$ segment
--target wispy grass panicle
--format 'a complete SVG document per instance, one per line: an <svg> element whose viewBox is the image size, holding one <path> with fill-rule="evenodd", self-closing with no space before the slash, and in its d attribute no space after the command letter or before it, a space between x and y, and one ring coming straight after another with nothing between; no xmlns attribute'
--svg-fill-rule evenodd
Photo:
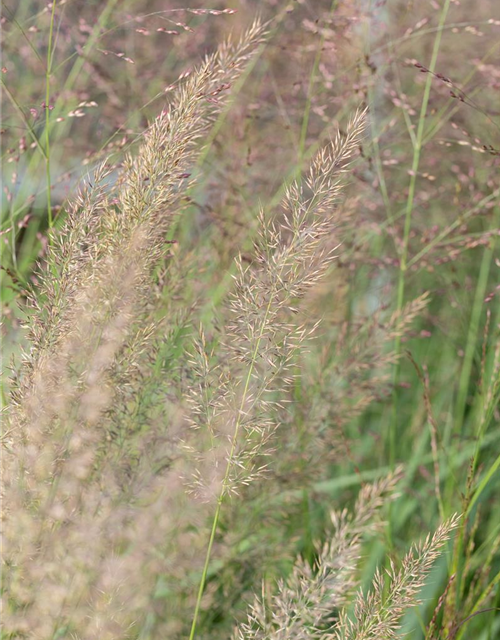
<svg viewBox="0 0 500 640"><path fill-rule="evenodd" d="M345 137L338 136L332 144L318 153L303 184L294 183L289 186L283 200L284 216L279 222L268 220L264 212L259 215L259 231L250 265L241 256L237 257L233 290L227 302L228 320L220 338L220 347L215 354L204 353L205 339L203 332L195 350L197 354L192 372L195 382L190 391L193 418L197 426L202 426L204 419L211 435L209 449L213 449L215 438L227 452L218 452L225 460L220 496L236 492L241 484L246 484L263 470L258 461L276 425L271 416L274 403L272 395L278 381L281 389L293 379L290 372L296 353L311 331L296 321L297 306L301 298L322 278L334 259L336 244L334 235L337 205L342 186L342 173L361 140L365 113L359 110L349 123ZM207 389L207 379L217 370L216 378L211 378L212 389ZM211 369L208 362L215 359L220 363Z"/></svg>
<svg viewBox="0 0 500 640"><path fill-rule="evenodd" d="M28 337L30 346L24 358L26 365L21 373L25 394L30 384L28 370L50 362L52 353L61 351L60 341L67 339L76 318L83 310L76 301L95 297L98 290L113 289L117 282L117 265L122 261L127 262L127 268L135 270L138 280L134 289L137 302L136 316L142 311L140 300L149 297L149 271L168 250L164 238L174 217L179 214L181 198L190 184L190 171L199 151L201 139L208 131L213 118L222 108L225 96L262 40L265 30L259 22L255 22L236 43L227 42L216 52L208 56L199 68L195 68L173 93L171 103L151 124L137 153L128 157L114 185L110 184L110 170L105 163L100 165L70 205L62 230L56 233L47 254L46 263L37 278L40 285L32 296L35 312L28 315L31 333ZM97 308L97 298L92 305Z"/></svg>
<svg viewBox="0 0 500 640"><path fill-rule="evenodd" d="M12 390L12 401L7 410L4 464L5 561L9 568L4 625L10 634L27 633L32 637L49 638L65 629L81 633L81 637L124 637L135 611L120 606L122 589L116 580L128 582L127 569L135 573L134 561L147 555L158 516L153 510L147 522L151 533L139 539L132 537L141 509L134 502L138 494L159 493L158 473L170 466L164 461L145 470L138 465L138 452L144 451L150 426L140 391L147 369L158 380L153 354L169 331L160 317L168 316L169 309L157 315L155 268L170 250L165 238L174 217L181 211L181 200L191 182L189 174L212 123L232 85L260 44L265 29L257 22L235 43L226 43L174 90L172 101L148 129L136 154L129 156L117 179L107 164L101 164L73 201L60 231L54 231L44 264L37 276L39 287L32 293L33 307L27 314L28 346ZM115 535L118 530L137 546L129 551L131 562L116 572ZM93 551L82 555L84 532L89 534ZM129 438L129 415L135 416L134 438ZM165 393L161 385L152 395ZM137 463L134 470L125 457ZM175 435L170 435L172 449L175 445ZM154 569L148 580L156 579ZM169 484L175 486L175 473Z"/></svg>
<svg viewBox="0 0 500 640"><path fill-rule="evenodd" d="M237 257L234 287L228 301L229 320L223 335L223 353L219 355L229 368L228 384L221 387L222 392L210 402L219 414L219 433L210 433L208 459L213 459L215 437L221 444L218 455L223 464L209 466L217 473L208 475L212 486L219 484L217 503L194 615L190 638L194 637L213 544L224 499L261 475L267 469L263 459L269 452L267 448L277 424L272 411L283 402L283 391L293 378L290 372L296 355L310 331L296 322L297 303L324 275L333 261L332 234L334 230L335 210L342 187L342 174L363 136L365 112L360 110L349 122L345 136L338 135L331 145L317 154L303 183L294 182L288 187L283 200L284 216L281 222L268 221L263 211L260 215L258 238L254 246L254 257L249 265L245 265L242 256ZM195 475L196 486L207 475L198 471ZM278 386L281 392L278 401L271 396ZM201 397L197 404L202 407L205 400Z"/></svg>
<svg viewBox="0 0 500 640"><path fill-rule="evenodd" d="M419 594L432 567L461 518L455 515L440 525L433 535L428 535L424 542L413 546L403 559L399 569L392 560L386 576L380 569L374 577L372 591L366 595L360 590L356 597L354 615L352 619L348 616L347 612L343 612L338 625L330 637L334 640L375 640L379 638L396 638L402 616L410 608L419 603Z"/></svg>
<svg viewBox="0 0 500 640"><path fill-rule="evenodd" d="M373 640L383 638L396 638L400 619L407 610L419 602L418 595L431 568L459 520L456 516L442 524L433 536L428 536L424 542L411 548L398 569L393 562L386 576L379 570L374 577L372 592L366 594L360 589L355 599L354 615L349 614L350 597L357 582L357 568L360 557L363 534L370 533L376 524L373 520L380 508L391 499L399 473L362 489L351 516L346 511L331 514L335 532L330 542L321 549L314 566L301 559L296 563L288 580L279 582L276 593L271 597L257 598L251 606L247 622L241 624L232 635L235 640L276 640L317 638L323 640Z"/></svg>
<svg viewBox="0 0 500 640"><path fill-rule="evenodd" d="M281 640L292 639L301 640L323 638L334 622L335 616L348 602L349 598L357 584L357 571L364 536L371 534L380 526L377 516L383 506L395 497L395 490L401 475L401 468L395 473L373 484L367 484L361 489L351 514L346 510L330 513L334 535L319 549L313 566L306 560L301 558L296 562L289 578L278 582L276 593L269 597L257 597L250 607L247 622L242 623L233 634L234 640Z"/></svg>

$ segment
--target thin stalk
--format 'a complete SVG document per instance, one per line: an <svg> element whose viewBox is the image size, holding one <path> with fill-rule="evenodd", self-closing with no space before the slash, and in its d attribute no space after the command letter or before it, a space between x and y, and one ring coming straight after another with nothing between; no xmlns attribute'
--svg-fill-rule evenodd
<svg viewBox="0 0 500 640"><path fill-rule="evenodd" d="M239 409L231 444L231 447L222 484L212 525L210 537L201 578L198 593L189 639L190 640L194 639L203 594L214 540L219 520L222 504L229 482L229 477L236 446L244 408L246 401L251 379L255 365L259 348L264 332L273 299L274 292L271 292L264 317L261 325L261 329L253 352L249 369L245 381L242 398Z"/></svg>
<svg viewBox="0 0 500 640"><path fill-rule="evenodd" d="M484 251L477 283L469 326L465 351L461 372L455 414L455 426L456 430L463 429L464 417L474 354L476 349L480 319L490 271L491 264L495 249L495 236L489 245ZM497 206L493 226L493 228L497 228L500 218L500 207Z"/></svg>
<svg viewBox="0 0 500 640"><path fill-rule="evenodd" d="M403 244L400 257L400 265L397 290L397 297L396 312L401 313L404 304L409 242L417 179L423 145L424 130L433 77L432 73L428 73L426 80L415 141L408 195L405 212L405 219L403 237ZM391 467L395 465L396 455L397 397L397 387L400 375L399 357L394 367L393 416L390 422L389 439L389 456ZM438 57L441 41L442 33L450 6L451 0L445 0L441 13L433 48L429 71L434 72ZM397 334L394 344L394 350L397 357L401 351L401 336Z"/></svg>
<svg viewBox="0 0 500 640"><path fill-rule="evenodd" d="M252 354L249 368L246 376L234 431L232 438L231 445L221 489L217 502L217 506L212 524L211 532L204 565L201 578L189 640L193 640L195 633L201 604L201 600L204 590L211 553L220 515L222 503L226 493L229 483L229 477L237 444L242 418L245 414L244 409L250 386L251 379L254 371L261 342L262 341L276 291L278 285L274 284L271 290L255 346ZM301 214L302 220L305 220L315 205L315 199L313 198ZM281 266L275 282L280 283L286 262L284 261Z"/></svg>
<svg viewBox="0 0 500 640"><path fill-rule="evenodd" d="M481 200L473 207L469 209L461 215L457 217L453 223L447 227L431 241L417 254L407 263L407 268L409 268L415 264L445 238L455 229L457 228L467 219L483 208L490 202L496 199L500 194L500 189L496 189L495 191Z"/></svg>
<svg viewBox="0 0 500 640"><path fill-rule="evenodd" d="M456 99L451 98L446 105L437 111L434 118L434 122L429 127L423 142L424 145L434 137L459 109L459 105ZM478 71L482 64L486 63L495 53L500 46L500 42L495 42L478 62L465 77L461 82L461 87L464 91ZM468 98L472 98L480 92L480 88L476 87L467 93ZM450 104L454 105L449 109ZM478 110L482 113L481 109Z"/></svg>
<svg viewBox="0 0 500 640"><path fill-rule="evenodd" d="M29 46L39 61L40 63L44 64L42 59L38 51L29 38L26 32L20 23L16 18L15 14L2 2L3 8L9 15L9 19L19 30Z"/></svg>
<svg viewBox="0 0 500 640"><path fill-rule="evenodd" d="M25 125L29 133L43 157L46 159L46 153L29 121L20 105L3 80L4 79L0 79L1 84L9 99ZM14 215L17 215L20 209L14 210Z"/></svg>
<svg viewBox="0 0 500 640"><path fill-rule="evenodd" d="M300 174L304 158L304 154L308 128L312 103L314 85L319 67L322 52L326 36L322 35L319 44L313 64L309 81L307 97L305 108L302 121L299 143L299 159L298 173ZM336 8L337 0L333 0L330 8L329 15L331 15Z"/></svg>
<svg viewBox="0 0 500 640"><path fill-rule="evenodd" d="M476 504L479 498L490 481L500 467L500 456L498 456L487 472L482 479L475 492L471 500L468 508L465 515L468 515Z"/></svg>
<svg viewBox="0 0 500 640"><path fill-rule="evenodd" d="M464 500L466 507L463 520L454 554L452 572L457 575L456 586L456 606L458 607L460 603L459 597L464 594L461 588L465 559L463 553L466 525L469 517L478 500L491 479L500 467L500 457L499 455L484 476L475 490L473 482L468 483L467 490ZM493 361L494 373L487 394L487 399L481 409L481 415L478 420L479 424L475 439L475 449L472 458L469 473L472 480L474 478L479 462L479 458L485 437L486 432L493 415L494 408L498 405L500 384L500 369L498 365L499 346L497 347Z"/></svg>
<svg viewBox="0 0 500 640"><path fill-rule="evenodd" d="M67 78L64 83L64 88L65 93L69 93L73 87L88 57L88 53L94 45L117 0L109 0L95 25L91 34L81 53L75 62ZM50 79L52 72L54 41L53 37L55 20L54 16L56 0L55 0L52 7L52 15L49 38L49 51L47 56L46 69L46 91L45 102L46 106L45 133L45 149L43 153L45 157L47 153L47 140L49 140L49 150L50 148L50 125L48 115L48 98L50 98L50 92L47 97L47 75ZM55 100L52 112L52 117L54 121L69 104L60 97ZM33 154L30 160L29 165L26 171L27 175L36 174L39 164L39 158ZM58 128L58 138L63 137L67 133L67 129L70 125L69 121L65 119ZM26 198L22 197L23 203L16 208L15 215L20 215L24 208L26 208ZM46 173L50 172L50 156L49 161L45 160L49 167ZM47 206L50 201L50 193L47 193ZM50 191L50 184L45 188ZM52 218L52 211L50 206L50 215Z"/></svg>
<svg viewBox="0 0 500 640"><path fill-rule="evenodd" d="M481 446L485 436L486 431L492 419L494 410L500 399L500 367L498 367L494 373L490 388L488 392L489 397L486 404L483 408L483 413L477 433L475 450L471 465L472 473L476 471L478 465ZM485 474L474 493L467 507L466 515L469 515L490 480L500 467L500 454ZM494 359L498 361L498 350L500 350L500 344L498 348Z"/></svg>
<svg viewBox="0 0 500 640"><path fill-rule="evenodd" d="M321 54L324 42L324 37L322 37L319 44L314 61L309 81L307 97L301 127L299 142L299 163L298 170L301 170L304 154L306 140L312 102L312 94L316 76L321 58Z"/></svg>
<svg viewBox="0 0 500 640"><path fill-rule="evenodd" d="M374 81L368 80L367 89L371 135L371 142L373 146L373 151L374 163L378 180L378 184L385 208L387 221L390 227L394 222L392 208L384 173L379 144L380 132L378 131L376 109L376 97L374 91ZM367 21L365 28L364 38L365 44L364 50L365 60L369 61L371 54L371 48L372 36L371 21ZM383 234L380 234L375 243L375 252L378 257L382 248L383 238ZM411 127L407 127L411 135L414 135ZM403 114L408 117L406 112L403 108ZM373 77L378 69L375 69L372 75ZM395 243L395 239L391 233L391 237ZM370 2L369 10L371 11L372 7ZM367 64L368 71L371 71Z"/></svg>
<svg viewBox="0 0 500 640"><path fill-rule="evenodd" d="M466 619L462 625L455 640L461 640L467 628L465 622L471 620L476 615L480 613L485 613L488 611L494 611L499 609L494 608L486 609L480 612L480 608L483 603L491 594L496 585L500 584L500 571L495 574L495 575L491 581L485 587L474 605L471 609ZM492 637L491 632L487 637L491 639Z"/></svg>
<svg viewBox="0 0 500 640"><path fill-rule="evenodd" d="M52 49L53 41L53 32L56 4L56 0L53 0L50 24L48 46L45 78L46 80L45 107L45 146L46 170L47 192L47 209L49 230L53 225L53 221L51 197L51 178L50 155L50 134L49 125L50 83L53 53Z"/></svg>

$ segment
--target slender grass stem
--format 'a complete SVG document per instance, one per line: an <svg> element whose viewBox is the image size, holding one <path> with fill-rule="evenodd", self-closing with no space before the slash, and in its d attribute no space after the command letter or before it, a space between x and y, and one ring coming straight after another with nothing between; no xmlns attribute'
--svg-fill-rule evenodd
<svg viewBox="0 0 500 640"><path fill-rule="evenodd" d="M51 196L51 177L50 154L50 119L49 115L50 111L50 84L53 53L53 35L55 16L56 0L53 0L52 5L48 44L45 80L46 89L45 96L45 148L46 170L47 192L47 208L48 222L49 230L53 225L53 220Z"/></svg>
<svg viewBox="0 0 500 640"><path fill-rule="evenodd" d="M17 20L15 15L9 8L5 3L2 3L2 9L8 13L8 18L18 29L21 33L23 37L26 41L28 45L35 55L41 64L45 64L44 63L36 47L34 46L20 22Z"/></svg>
<svg viewBox="0 0 500 640"><path fill-rule="evenodd" d="M251 380L255 366L259 349L272 305L274 292L272 292L269 299L261 326L258 338L255 345L250 364L245 381L241 400L231 443L231 445L221 489L217 502L217 505L212 524L210 537L199 587L197 599L190 633L189 640L194 640L202 598L205 586L211 554L220 516L221 508L229 483L229 479L240 428Z"/></svg>
<svg viewBox="0 0 500 640"><path fill-rule="evenodd" d="M298 175L300 175L304 159L304 155L306 144L307 134L309 123L315 84L321 58L323 48L325 41L325 36L322 34L318 47L313 64L309 80L306 103L302 120L299 142ZM337 0L333 0L330 8L329 15L331 15L335 9L337 4Z"/></svg>
<svg viewBox="0 0 500 640"><path fill-rule="evenodd" d="M408 266L408 256L409 242L414 206L417 179L421 158L427 111L432 83L433 75L428 72L426 80L416 134L407 201L406 205L402 247L400 257L400 264L397 288L396 312L400 313L403 307L405 296L406 274ZM390 465L395 466L396 456L396 434L398 407L398 395L397 388L400 377L400 366L399 358L394 367L393 383L394 387L393 396L393 414L390 422L388 444ZM434 43L429 70L434 73L438 57L441 41L442 33L450 6L451 0L445 0L441 13ZM401 354L401 336L397 334L394 344L394 350L397 357Z"/></svg>
<svg viewBox="0 0 500 640"><path fill-rule="evenodd" d="M499 359L500 345L495 350L493 361L493 373L486 396L480 409L480 414L477 418L478 426L476 432L475 447L469 469L469 475L471 480L467 485L466 493L464 498L465 512L463 521L454 554L452 570L457 576L456 587L456 605L459 606L460 598L463 593L460 588L463 583L462 578L465 566L464 551L467 521L483 492L500 467L500 456L497 457L476 487L473 481L478 467L479 457L486 437L486 433L493 416L494 409L498 404L500 397L500 372ZM453 487L450 482L450 492ZM486 262L483 258L483 266Z"/></svg>
<svg viewBox="0 0 500 640"><path fill-rule="evenodd" d="M46 152L36 134L33 128L20 105L14 96L5 83L2 78L1 83L3 88L12 104L22 120L38 149L45 159L47 159ZM19 210L13 212L15 216Z"/></svg>
<svg viewBox="0 0 500 640"><path fill-rule="evenodd" d="M495 248L495 237L492 242L484 251L479 273L469 325L467 340L459 382L458 393L455 412L455 428L457 432L463 427L468 392L474 355L476 348L481 314L492 261ZM493 228L497 228L500 221L500 207L497 206L493 224Z"/></svg>
<svg viewBox="0 0 500 640"><path fill-rule="evenodd" d="M380 133L378 129L376 107L376 97L373 82L368 81L367 90L371 136L371 142L373 146L373 155L378 184L386 212L386 219L389 226L394 223L394 219L387 184L384 173L379 143ZM366 61L369 61L371 53L372 32L371 21L366 23L365 34L364 32L365 45L364 52ZM375 253L379 254L382 246L383 238L383 233L376 240ZM403 110L404 115L407 117L406 111ZM410 127L409 131L413 133Z"/></svg>

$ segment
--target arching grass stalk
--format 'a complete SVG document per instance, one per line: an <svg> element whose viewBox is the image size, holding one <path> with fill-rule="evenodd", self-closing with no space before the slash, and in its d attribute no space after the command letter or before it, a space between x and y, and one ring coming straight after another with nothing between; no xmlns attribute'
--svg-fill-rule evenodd
<svg viewBox="0 0 500 640"><path fill-rule="evenodd" d="M426 118L434 70L435 70L441 42L442 33L450 6L451 0L445 0L442 9L433 48L429 71L427 75L419 118L414 148L409 188L406 206L403 239L403 245L401 250L397 292L396 312L400 312L404 305L406 276L408 265L408 250L414 204L417 177L421 158ZM390 422L388 444L390 464L394 466L396 459L397 396L397 389L400 373L399 359L394 366L393 416ZM397 334L394 344L394 351L397 356L401 353L401 336Z"/></svg>

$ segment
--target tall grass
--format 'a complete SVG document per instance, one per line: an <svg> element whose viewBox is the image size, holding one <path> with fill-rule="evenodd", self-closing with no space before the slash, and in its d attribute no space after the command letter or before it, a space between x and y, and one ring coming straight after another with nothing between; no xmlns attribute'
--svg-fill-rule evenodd
<svg viewBox="0 0 500 640"><path fill-rule="evenodd" d="M360 638L493 639L500 633L497 500L500 375L498 283L499 157L497 103L499 14L494 0L480 0L473 9L447 0L423 4L333 1L258 3L264 22L254 21L256 6L197 2L189 9L159 2L53 3L49 6L24 1L4 9L3 144L4 203L1 232L4 372L2 383L2 638Z"/></svg>

